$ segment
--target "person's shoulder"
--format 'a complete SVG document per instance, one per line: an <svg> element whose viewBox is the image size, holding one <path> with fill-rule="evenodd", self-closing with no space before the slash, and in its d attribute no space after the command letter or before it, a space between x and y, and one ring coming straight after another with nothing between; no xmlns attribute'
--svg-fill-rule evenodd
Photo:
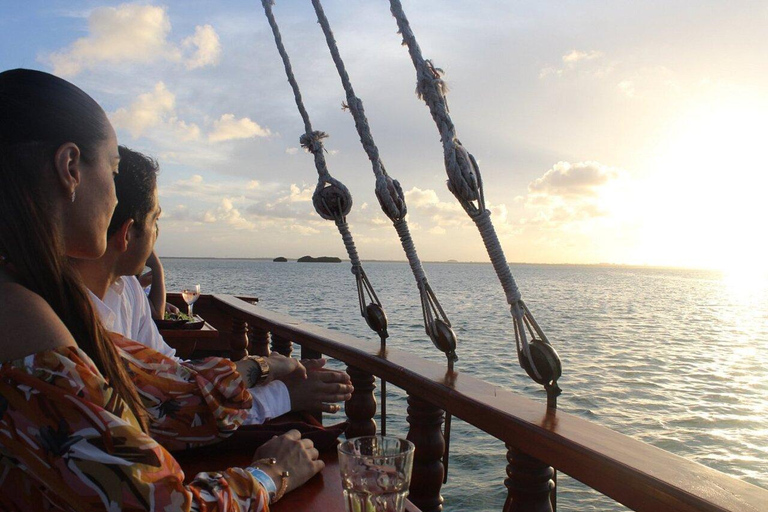
<svg viewBox="0 0 768 512"><path fill-rule="evenodd" d="M77 345L65 325L47 302L40 296L18 283L10 281L2 281L0 285L0 316L0 361L14 360L32 354L62 346Z"/></svg>
<svg viewBox="0 0 768 512"><path fill-rule="evenodd" d="M130 275L126 275L119 278L123 282L124 289L135 295L144 293L143 288L140 283L136 276Z"/></svg>

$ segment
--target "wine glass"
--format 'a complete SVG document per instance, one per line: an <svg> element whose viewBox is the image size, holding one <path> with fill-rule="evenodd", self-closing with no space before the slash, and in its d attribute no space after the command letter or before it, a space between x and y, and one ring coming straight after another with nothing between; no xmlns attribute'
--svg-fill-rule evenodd
<svg viewBox="0 0 768 512"><path fill-rule="evenodd" d="M191 322L194 318L193 313L193 306L196 301L199 297L200 293L200 284L189 284L191 285L184 286L182 290L182 297L188 306L188 315Z"/></svg>

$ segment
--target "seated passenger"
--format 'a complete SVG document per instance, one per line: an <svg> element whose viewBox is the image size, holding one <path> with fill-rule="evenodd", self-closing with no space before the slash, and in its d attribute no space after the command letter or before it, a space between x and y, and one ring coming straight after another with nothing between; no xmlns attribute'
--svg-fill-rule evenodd
<svg viewBox="0 0 768 512"><path fill-rule="evenodd" d="M90 292L90 297L105 327L130 339L141 343L186 366L195 368L199 365L183 361L175 356L175 350L165 343L152 318L150 304L136 276L148 262L153 271L153 287L165 292L162 265L153 250L158 233L158 220L161 210L158 200L157 185L158 163L142 154L119 146L120 163L115 183L118 204L112 217L107 234L107 248L104 256L95 260L80 259L73 262ZM334 371L315 371L323 366L324 360L310 360L305 362L310 370L305 380L300 364L295 360L274 352L267 358L245 359L236 363L238 372L253 379L247 384L254 401L245 424L258 424L291 411L310 410L334 413L341 409L336 403L351 398L352 387L347 373ZM156 407L148 406L149 412L159 414L162 402L158 402ZM217 358L208 358L200 364L210 366ZM268 374L260 379L260 371L266 365ZM194 415L189 415L189 420L194 422ZM204 434L196 432L198 439Z"/></svg>
<svg viewBox="0 0 768 512"><path fill-rule="evenodd" d="M157 354L139 344L110 336L97 319L85 288L67 258L100 259L106 248L106 231L116 204L114 180L119 157L115 133L104 112L92 98L70 83L46 73L24 70L0 72L0 305L0 510L152 510L263 511L285 491L298 487L324 467L310 440L301 440L296 430L274 439L256 450L253 466L197 475L189 485L184 485L184 475L175 459L149 435L148 415L126 369L141 372L165 393L172 393L175 378L195 373L166 358L158 365L137 358L136 354ZM251 398L234 366L230 368L231 390L227 395L213 396L232 409L234 417L250 407ZM273 457L274 463L258 462Z"/></svg>

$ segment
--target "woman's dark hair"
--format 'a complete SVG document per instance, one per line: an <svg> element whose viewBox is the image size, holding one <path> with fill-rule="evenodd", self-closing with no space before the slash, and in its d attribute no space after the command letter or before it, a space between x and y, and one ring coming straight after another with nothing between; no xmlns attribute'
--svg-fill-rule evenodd
<svg viewBox="0 0 768 512"><path fill-rule="evenodd" d="M111 237L129 218L134 220L134 228L138 234L142 235L147 216L153 207L153 195L157 186L157 174L159 170L158 162L154 159L124 146L118 146L120 158L118 174L115 178L116 191L118 203L109 225L107 236Z"/></svg>
<svg viewBox="0 0 768 512"><path fill-rule="evenodd" d="M66 256L63 238L53 218L51 195L57 192L43 188L45 173L53 168L56 150L67 141L77 145L85 162L93 157L96 146L107 137L108 122L104 111L90 96L69 82L44 72L17 69L0 73L0 198L0 254L12 265L14 277L25 287L44 298L66 326L82 350L91 357L98 368L137 417L144 431L148 432L146 412L116 348L96 316L85 287ZM123 406L118 400L112 412L119 415Z"/></svg>

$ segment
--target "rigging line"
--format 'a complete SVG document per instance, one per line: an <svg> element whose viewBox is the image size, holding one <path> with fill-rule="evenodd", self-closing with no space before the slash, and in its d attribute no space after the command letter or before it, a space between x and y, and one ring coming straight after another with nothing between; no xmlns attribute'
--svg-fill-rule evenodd
<svg viewBox="0 0 768 512"><path fill-rule="evenodd" d="M407 207L401 185L389 176L381 160L378 149L374 141L364 109L362 100L356 96L337 46L334 36L319 0L311 0L346 94L346 106L352 114L361 143L372 165L372 169L376 178L375 192L383 211L391 220L398 234L417 284L422 304L423 318L426 332L436 347L445 353L448 360L449 369L453 370L453 363L458 359L456 355L456 337L449 321L430 286L410 233L406 219ZM432 310L438 313L437 319L432 316Z"/></svg>
<svg viewBox="0 0 768 512"><path fill-rule="evenodd" d="M475 158L466 150L457 137L456 130L451 118L446 100L447 88L442 78L444 72L429 60L424 58L399 0L390 0L391 10L417 73L417 94L427 105L440 134L444 152L444 157L449 189L476 225L506 296L515 327L516 346L520 363L532 379L544 385L549 394L559 394L557 383L561 370L558 356L523 301L508 264L485 203L481 174ZM538 341L533 335L529 344L524 325L527 321L539 336Z"/></svg>
<svg viewBox="0 0 768 512"><path fill-rule="evenodd" d="M294 94L294 99L304 124L305 132L300 138L300 145L313 155L316 169L318 173L318 182L312 197L312 201L316 211L322 218L334 221L341 236L350 259L352 272L355 276L360 312L369 327L379 335L382 355L386 354L386 340L388 335L386 314L378 297L363 268L346 217L352 208L352 195L344 184L332 177L328 170L324 154L325 150L322 140L328 136L325 132L313 130L309 115L304 105L298 83L294 75L289 57L282 41L282 37L272 10L273 0L262 0L262 5L273 34L278 52L282 60L287 78ZM386 385L382 380L381 395L381 432L386 435Z"/></svg>

